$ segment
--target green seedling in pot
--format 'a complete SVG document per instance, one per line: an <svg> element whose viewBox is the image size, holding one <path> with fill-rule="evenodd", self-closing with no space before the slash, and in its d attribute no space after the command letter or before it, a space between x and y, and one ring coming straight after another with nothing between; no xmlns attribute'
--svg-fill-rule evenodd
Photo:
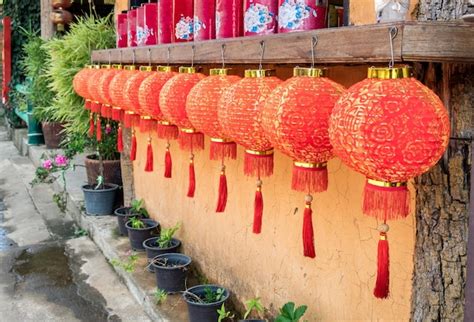
<svg viewBox="0 0 474 322"><path fill-rule="evenodd" d="M164 229L161 232L159 237L156 242L157 246L161 248L167 248L172 246L172 239L175 233L180 229L181 225L181 223L177 223L176 225L170 228Z"/></svg>
<svg viewBox="0 0 474 322"><path fill-rule="evenodd" d="M253 311L257 313L257 315L263 314L264 312L264 308L261 302L260 298L256 297L258 298L251 299L247 301L246 302L246 309L247 309L244 315L244 319L246 319L250 316Z"/></svg>
<svg viewBox="0 0 474 322"><path fill-rule="evenodd" d="M99 175L96 180L97 184L94 189L97 190L104 187L104 177L101 175Z"/></svg>
<svg viewBox="0 0 474 322"><path fill-rule="evenodd" d="M225 290L223 288L219 288L214 291L212 288L208 287L207 286L204 290L204 295L203 302L209 304L218 302L223 299L225 294Z"/></svg>
<svg viewBox="0 0 474 322"><path fill-rule="evenodd" d="M166 301L168 295L166 291L162 289L157 288L153 294L156 302L156 304L161 304L165 301Z"/></svg>
<svg viewBox="0 0 474 322"><path fill-rule="evenodd" d="M149 218L149 214L145 207L144 206L144 199L139 199L141 200L133 200L131 203L130 208L131 213L139 215L145 218Z"/></svg>
<svg viewBox="0 0 474 322"><path fill-rule="evenodd" d="M234 318L234 314L232 314L232 312L226 310L225 305L224 303L223 303L220 309L217 310L218 315L219 314L218 318L218 322L222 322L223 320L227 318L232 319Z"/></svg>
<svg viewBox="0 0 474 322"><path fill-rule="evenodd" d="M143 221L136 217L133 217L130 219L131 223L131 227L135 229L140 229L145 228L145 225Z"/></svg>
<svg viewBox="0 0 474 322"><path fill-rule="evenodd" d="M305 313L307 309L306 305L299 306L299 307L295 309L295 303L293 302L287 302L281 309L280 307L280 312L275 321L276 322L299 322L302 317Z"/></svg>

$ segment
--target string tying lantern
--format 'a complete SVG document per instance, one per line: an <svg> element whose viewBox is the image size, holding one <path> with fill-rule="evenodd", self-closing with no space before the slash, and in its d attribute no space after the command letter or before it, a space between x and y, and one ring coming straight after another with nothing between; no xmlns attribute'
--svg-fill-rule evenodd
<svg viewBox="0 0 474 322"><path fill-rule="evenodd" d="M211 137L210 156L210 160L219 160L222 162L219 186L219 191L218 202L216 208L216 212L224 212L227 200L227 183L224 162L225 158L236 159L237 150L236 143L226 138L223 130L218 120L218 107L219 101L224 92L234 84L241 79L237 76L228 75L228 68L210 69L210 76L202 80L195 86L191 90L187 98L186 105L186 111L189 119L196 129Z"/></svg>
<svg viewBox="0 0 474 322"><path fill-rule="evenodd" d="M180 130L178 139L180 148L191 152L189 163L189 183L187 196L193 198L195 192L194 151L204 149L204 135L196 130L188 119L186 111L186 100L189 93L196 84L206 76L196 72L196 68L192 67L179 67L179 74L170 79L163 87L160 93L160 107L163 114L168 121L178 126Z"/></svg>
<svg viewBox="0 0 474 322"><path fill-rule="evenodd" d="M270 94L282 81L277 78L270 75L269 70L257 69L259 70L245 70L245 77L228 89L219 102L218 113L219 122L224 130L226 137L228 137L245 148L244 163L244 175L257 177L257 186L254 205L254 215L253 232L259 234L261 230L263 211L263 199L261 190L262 184L261 177L269 176L273 174L273 148L270 141L265 137L261 122L261 115L266 99Z"/></svg>
<svg viewBox="0 0 474 322"><path fill-rule="evenodd" d="M165 120L160 108L159 101L159 94L162 88L167 81L176 75L169 66L157 66L157 72L151 74L141 83L138 95L139 99L140 113L142 117L140 121L140 130L148 130L150 127L157 126L157 133L158 137L167 140L167 145L165 157L165 171L164 176L167 178L171 178L172 174L172 166L171 155L169 149L169 140L178 138L178 128ZM144 123L148 123L145 126Z"/></svg>
<svg viewBox="0 0 474 322"><path fill-rule="evenodd" d="M409 193L407 187L407 181L425 172L439 160L447 146L449 138L449 119L446 109L436 94L412 77L409 67L390 68L369 68L368 78L350 87L337 103L330 119L329 135L335 153L345 164L366 176L364 192L363 212L384 222L379 226L380 236L378 248L378 262L377 277L373 295L378 298L386 298L389 294L389 259L387 233L389 228L385 221L404 218L409 214Z"/></svg>
<svg viewBox="0 0 474 322"><path fill-rule="evenodd" d="M304 255L311 258L315 257L311 202L312 198L311 194L326 191L328 184L327 162L333 157L332 147L329 141L328 130L329 117L336 102L344 91L344 87L323 76L323 70L315 68L302 68L296 67L294 71L294 76L277 87L269 96L262 114L262 125L267 137L274 147L280 150L294 160L292 182L291 186L293 190L309 193L305 198L305 208L303 222L303 237Z"/></svg>

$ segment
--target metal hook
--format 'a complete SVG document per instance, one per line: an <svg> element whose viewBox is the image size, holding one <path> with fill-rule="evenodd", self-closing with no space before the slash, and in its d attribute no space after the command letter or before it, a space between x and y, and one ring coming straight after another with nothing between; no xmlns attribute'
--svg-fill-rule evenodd
<svg viewBox="0 0 474 322"><path fill-rule="evenodd" d="M148 56L149 66L153 65L152 64L151 54L151 50L152 49L148 48Z"/></svg>
<svg viewBox="0 0 474 322"><path fill-rule="evenodd" d="M191 67L194 67L195 49L195 45L192 45L192 54L191 63Z"/></svg>
<svg viewBox="0 0 474 322"><path fill-rule="evenodd" d="M263 39L260 43L261 54L259 64L259 69L262 70L262 64L265 52L265 42Z"/></svg>
<svg viewBox="0 0 474 322"><path fill-rule="evenodd" d="M315 64L315 48L318 42L318 38L317 35L314 35L311 40L311 60L312 58L311 68L314 68Z"/></svg>
<svg viewBox="0 0 474 322"><path fill-rule="evenodd" d="M136 61L136 53L134 48L132 51L132 65L134 65Z"/></svg>
<svg viewBox="0 0 474 322"><path fill-rule="evenodd" d="M396 37L398 33L398 28L395 26L389 28L389 38L391 55L391 59L389 63L389 68L393 68L395 64L394 55L393 41Z"/></svg>
<svg viewBox="0 0 474 322"><path fill-rule="evenodd" d="M120 59L119 64L121 65L123 61L123 52L124 51L120 50Z"/></svg>
<svg viewBox="0 0 474 322"><path fill-rule="evenodd" d="M221 49L221 54L222 64L222 68L225 68L225 55L226 45L224 44L222 44Z"/></svg>
<svg viewBox="0 0 474 322"><path fill-rule="evenodd" d="M168 67L170 65L171 55L171 47L168 47L167 50L167 63Z"/></svg>

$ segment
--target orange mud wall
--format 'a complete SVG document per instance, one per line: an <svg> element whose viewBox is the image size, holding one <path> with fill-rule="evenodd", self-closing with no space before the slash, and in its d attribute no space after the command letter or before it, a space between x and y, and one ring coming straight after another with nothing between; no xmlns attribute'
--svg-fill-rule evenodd
<svg viewBox="0 0 474 322"><path fill-rule="evenodd" d="M170 141L173 161L173 178L168 180L163 177L164 167L165 141L159 140L153 133L154 173L144 173L147 135L137 132L138 146L137 159L134 163L134 185L137 199L144 198L151 214L164 228L182 222L182 228L176 236L183 241L182 251L192 257L194 264L210 281L227 287L240 303L258 296L273 315L287 301L309 305L305 317L308 321L365 320L409 320L412 278L415 225L413 214L404 220L390 222L389 240L390 244L391 276L390 299L377 301L372 294L375 281L378 234L376 220L361 214L364 177L343 165L337 157L329 162L329 190L313 197L313 219L317 259L304 258L302 254L302 225L305 194L290 189L292 166L292 160L276 150L273 177L263 179L264 212L262 234L252 234L253 204L256 179L243 176L243 148L239 146L237 160L225 162L229 192L226 212L215 214L220 166L219 162L209 160L209 138L206 136L206 150L195 153L196 193L193 199L187 197L189 153L180 151L177 141ZM329 67L329 77L347 87L364 78L368 66ZM351 21L357 24L374 23L373 0L351 1ZM283 79L290 77L292 66L277 66L277 76ZM413 189L410 185L412 200L411 210L415 208Z"/></svg>

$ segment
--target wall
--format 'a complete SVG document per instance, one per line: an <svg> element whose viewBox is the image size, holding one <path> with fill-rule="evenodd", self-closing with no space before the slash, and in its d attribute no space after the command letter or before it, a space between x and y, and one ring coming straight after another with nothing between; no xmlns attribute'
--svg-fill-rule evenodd
<svg viewBox="0 0 474 322"><path fill-rule="evenodd" d="M146 135L138 134L138 157L134 164L135 191L137 198L144 198L153 216L166 228L180 221L184 224L178 235L184 242L183 251L188 254L211 281L219 283L229 288L241 302L256 296L260 296L265 306L273 311L289 300L309 305L307 320L313 321L392 319L408 320L410 309L411 281L413 267L414 229L413 217L390 223L391 297L385 301L377 300L371 295L375 279L378 235L376 220L361 214L362 192L364 181L362 176L342 165L340 160L334 159L329 164L329 191L314 196L314 221L317 258L313 260L303 257L301 235L304 195L290 190L292 160L279 153L275 153L275 172L272 177L264 179L263 191L265 204L262 235L252 234L253 199L256 179L243 176L243 149L239 147L238 160L227 162L227 174L229 190L229 198L226 212L221 214L215 213L220 162L209 162L209 141L206 137L206 150L196 153L195 160L197 184L196 197L192 199L186 197L188 174L188 153L179 151L177 142L172 142L173 179L163 179L165 142L153 136L155 171L151 173L144 173L146 145ZM330 76L347 86L365 77L366 67L338 68L331 69ZM280 76L287 76L286 71L279 71Z"/></svg>

